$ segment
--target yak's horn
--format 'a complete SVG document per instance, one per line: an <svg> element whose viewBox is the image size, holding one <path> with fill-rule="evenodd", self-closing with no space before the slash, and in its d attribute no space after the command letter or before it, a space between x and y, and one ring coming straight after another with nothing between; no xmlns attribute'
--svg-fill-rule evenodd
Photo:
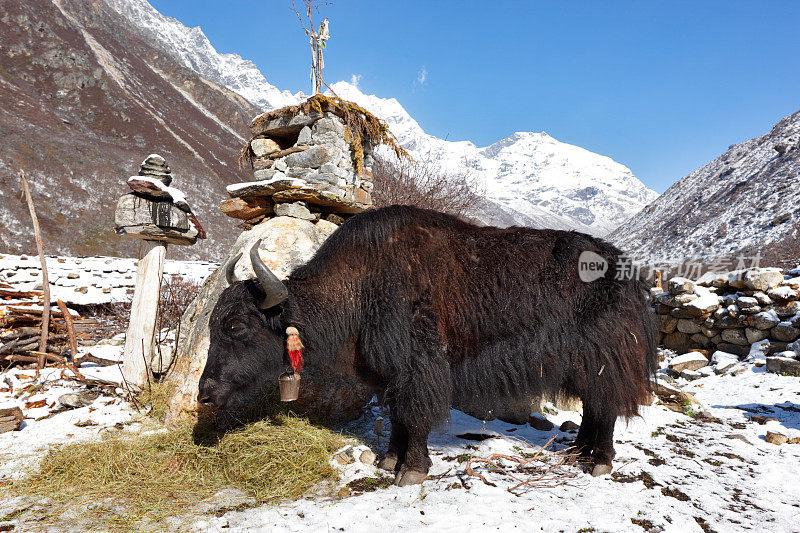
<svg viewBox="0 0 800 533"><path fill-rule="evenodd" d="M284 301L288 298L288 291L284 284L278 279L264 263L260 257L258 251L261 242L260 238L253 246L250 251L250 257L253 269L260 284L266 295L260 307L263 309L268 309L277 305Z"/></svg>
<svg viewBox="0 0 800 533"><path fill-rule="evenodd" d="M225 267L225 273L227 284L230 285L235 282L234 274L235 268L239 259L240 259L243 253L239 253L229 260Z"/></svg>

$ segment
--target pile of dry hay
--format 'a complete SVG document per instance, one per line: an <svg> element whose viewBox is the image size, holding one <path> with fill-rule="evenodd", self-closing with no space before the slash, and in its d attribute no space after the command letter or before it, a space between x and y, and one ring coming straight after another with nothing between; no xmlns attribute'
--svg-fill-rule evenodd
<svg viewBox="0 0 800 533"><path fill-rule="evenodd" d="M261 503L300 497L323 480L336 478L336 472L328 465L332 452L344 444L344 438L323 428L314 426L304 419L284 414L279 414L224 435L212 445L197 444L197 430L188 424L171 430L161 427L157 432L106 436L98 441L75 443L52 448L35 471L2 491L12 495L53 499L42 518L45 522L55 520L67 509L79 515L87 514L100 503L112 501L114 511L104 517L105 525L128 527L142 520L149 522L189 512L194 505L225 487L235 487L245 491ZM155 401L154 413L163 412ZM167 395L151 392L154 399Z"/></svg>

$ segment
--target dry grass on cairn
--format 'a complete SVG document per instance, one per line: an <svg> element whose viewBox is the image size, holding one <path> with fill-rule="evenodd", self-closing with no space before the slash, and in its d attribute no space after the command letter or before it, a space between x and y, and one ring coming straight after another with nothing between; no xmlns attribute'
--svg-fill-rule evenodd
<svg viewBox="0 0 800 533"><path fill-rule="evenodd" d="M353 162L358 175L362 175L364 159L364 144L368 144L374 147L382 144L388 146L398 159L413 163L411 156L400 144L384 122L365 109L352 102L344 100L338 97L316 94L298 105L285 107L263 114L255 119L254 124L284 117L289 117L316 112L322 115L327 111L341 118L345 123L345 140L349 143L353 153ZM248 164L251 169L254 156L249 141L241 150L238 160L240 168L245 168Z"/></svg>
<svg viewBox="0 0 800 533"><path fill-rule="evenodd" d="M278 414L217 438L212 434L202 434L199 438L214 441L213 445L196 444L197 431L189 423L171 431L160 426L158 431L141 434L117 434L104 436L97 440L53 447L42 461L38 469L3 491L13 495L53 499L42 521L55 523L66 509L92 522L102 521L103 529L135 529L140 525L188 512L200 501L227 487L240 488L262 503L299 498L323 480L335 478L335 472L329 465L330 454L345 442L340 435L310 424L307 420L286 414ZM161 384L139 400L152 406L151 415L163 417L168 390Z"/></svg>

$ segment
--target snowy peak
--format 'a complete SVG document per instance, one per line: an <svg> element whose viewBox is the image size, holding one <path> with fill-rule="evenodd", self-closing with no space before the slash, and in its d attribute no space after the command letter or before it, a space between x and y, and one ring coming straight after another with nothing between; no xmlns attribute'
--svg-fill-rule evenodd
<svg viewBox="0 0 800 533"><path fill-rule="evenodd" d="M351 84L339 81L332 88L341 97L357 103L385 121L403 146L417 158L433 152L449 170L457 170L470 166L485 186L488 199L497 204L517 223L558 228L574 229L604 236L657 197L657 193L646 188L627 167L612 160L579 147L558 141L545 132L517 132L487 147L480 148L468 141L447 141L428 135L395 98L387 99L365 94ZM500 224L503 218L489 216L486 221Z"/></svg>
<svg viewBox="0 0 800 533"><path fill-rule="evenodd" d="M268 110L298 103L299 98L286 91L281 91L269 84L253 62L242 59L238 54L221 54L217 52L200 27L188 28L174 18L164 16L156 10L145 0L106 0L107 4L130 21L150 43L156 45L188 68L193 70L205 78L236 92L261 109Z"/></svg>

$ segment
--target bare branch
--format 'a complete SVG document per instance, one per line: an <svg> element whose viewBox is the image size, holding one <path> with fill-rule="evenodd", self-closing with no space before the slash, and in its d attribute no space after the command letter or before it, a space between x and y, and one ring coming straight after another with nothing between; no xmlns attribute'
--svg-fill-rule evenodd
<svg viewBox="0 0 800 533"><path fill-rule="evenodd" d="M373 181L374 185L373 200L376 206L401 205L410 205L444 212L467 218L474 215L483 200L482 186L467 161L459 171L446 170L442 153L429 153L414 163L394 157L376 157L373 167Z"/></svg>

